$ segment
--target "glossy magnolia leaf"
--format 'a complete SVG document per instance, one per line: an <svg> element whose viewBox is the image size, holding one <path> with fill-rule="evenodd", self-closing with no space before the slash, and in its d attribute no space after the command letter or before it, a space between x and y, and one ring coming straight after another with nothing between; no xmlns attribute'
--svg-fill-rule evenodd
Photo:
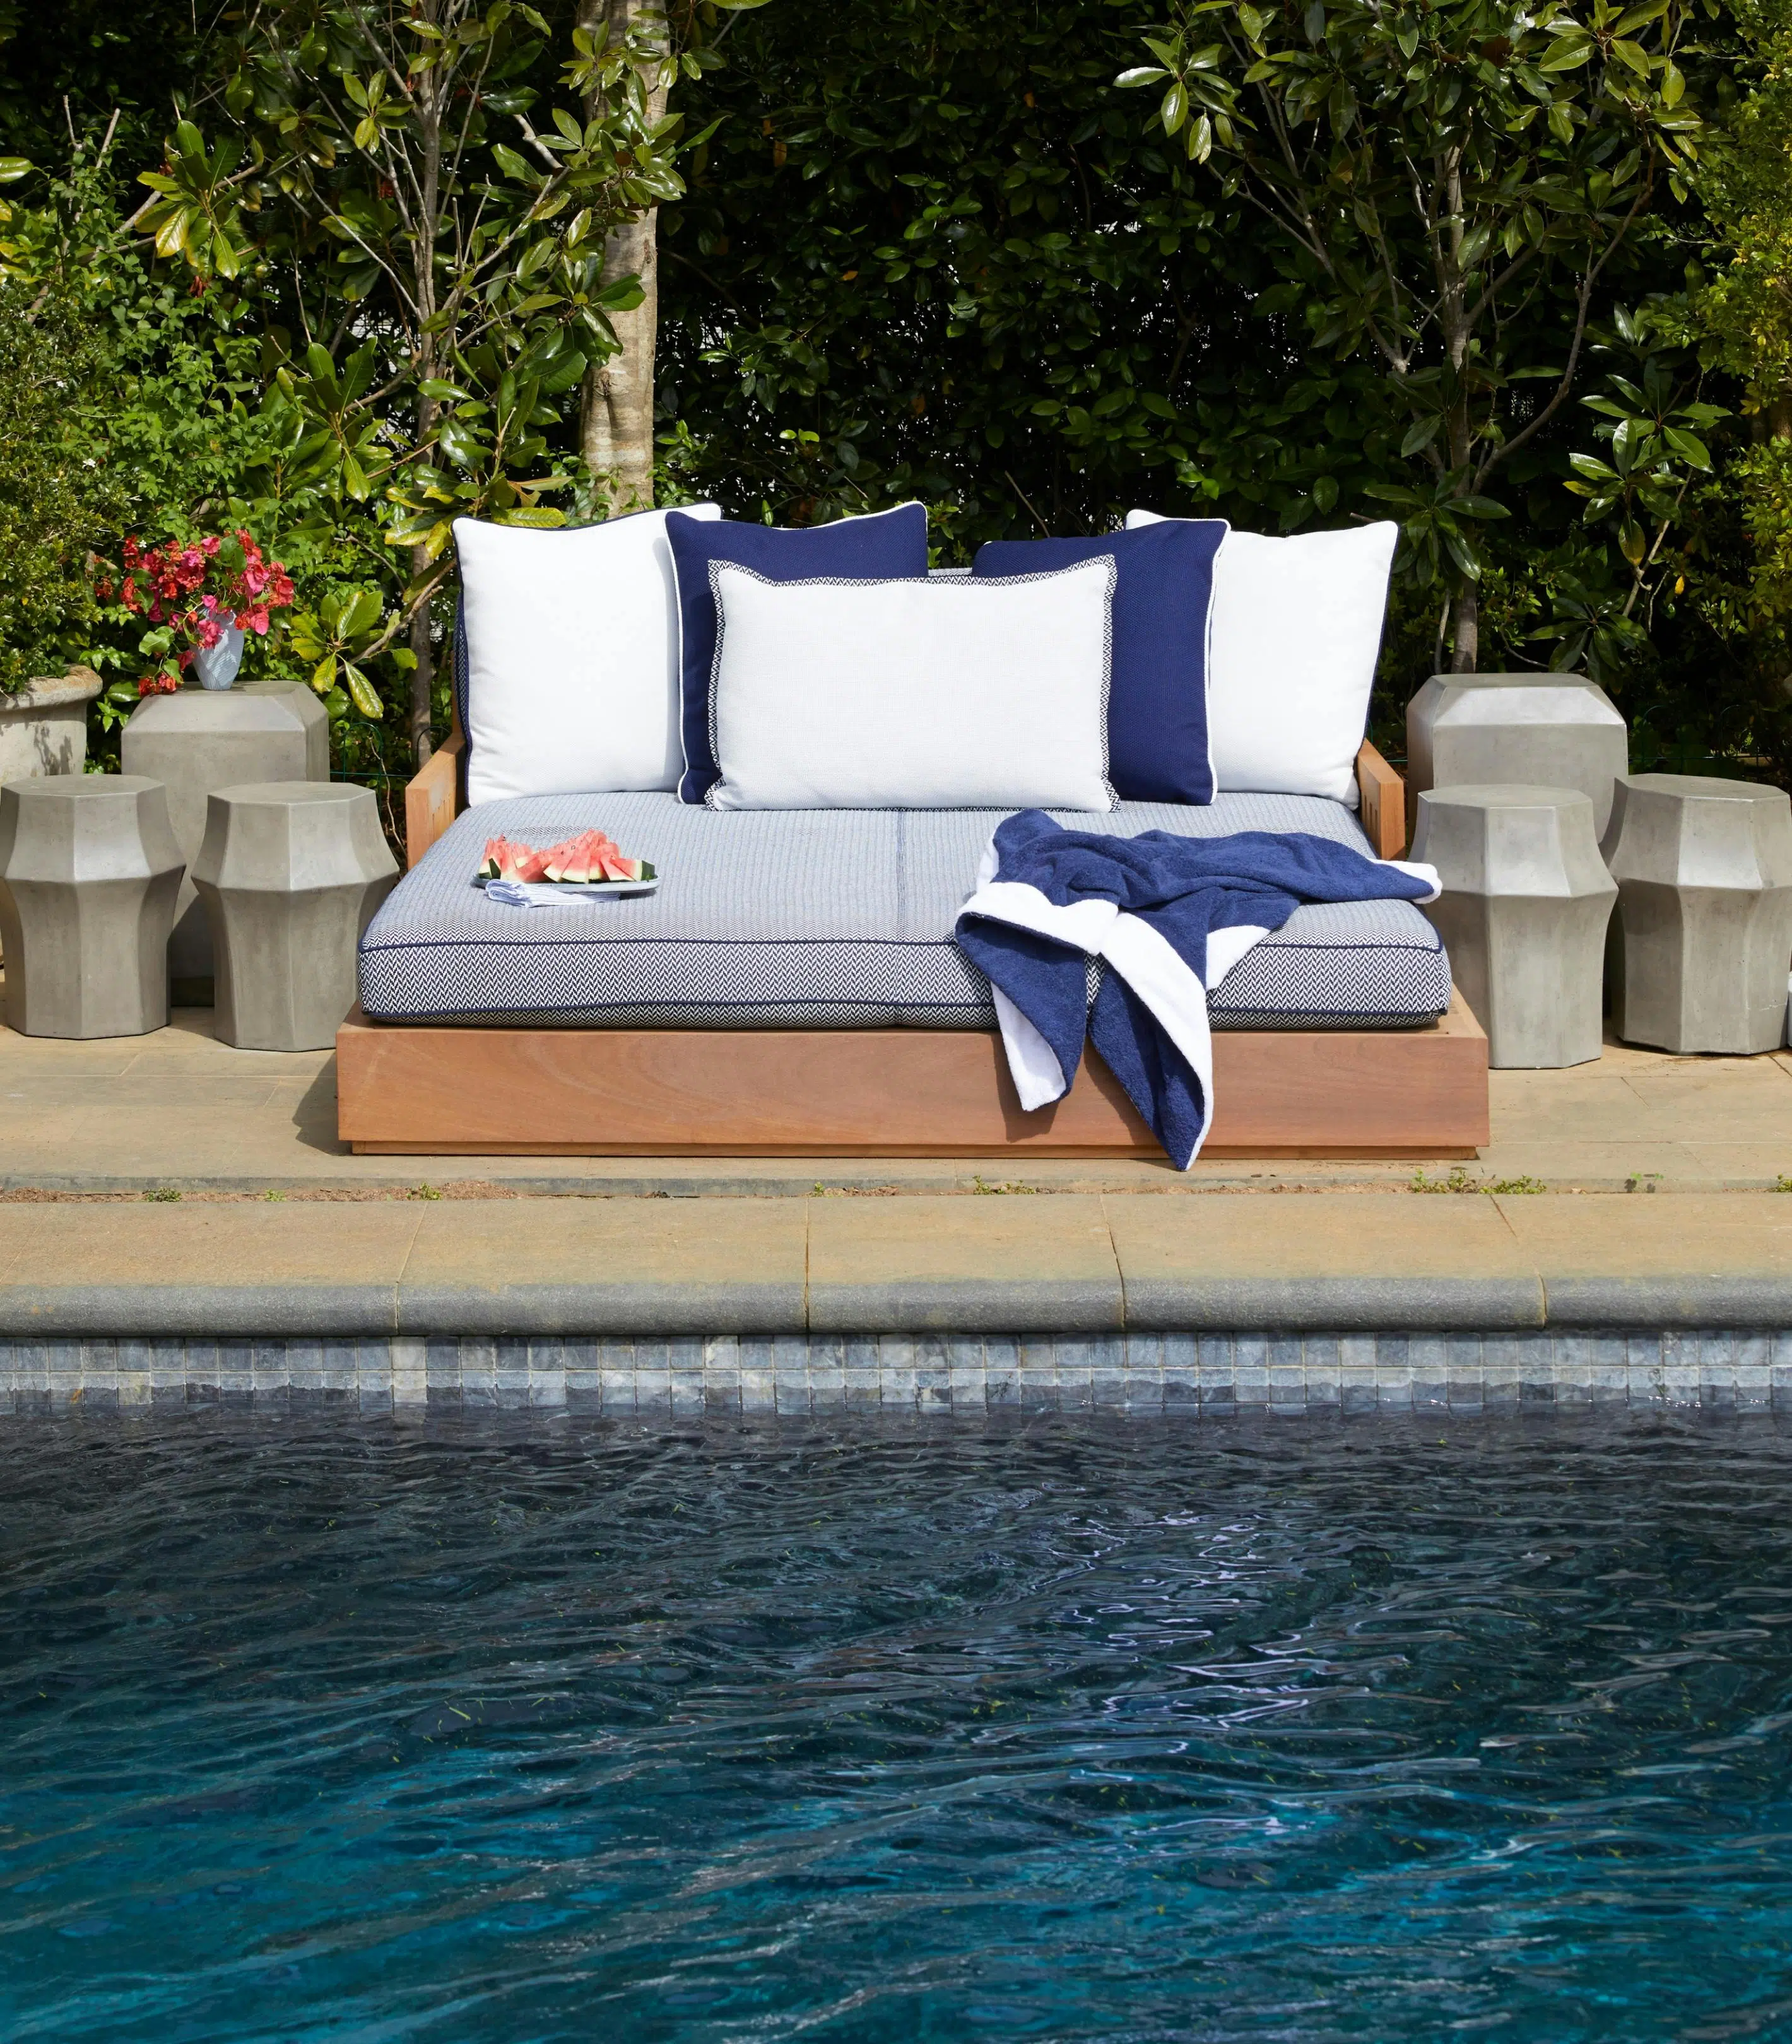
<svg viewBox="0 0 1792 2044"><path fill-rule="evenodd" d="M1113 81L1116 86L1124 88L1138 87L1155 83L1168 75L1162 66L1147 66L1132 68L1119 74Z"/></svg>
<svg viewBox="0 0 1792 2044"><path fill-rule="evenodd" d="M1402 441L1400 451L1402 458L1409 457L1422 451L1436 439L1444 423L1441 414L1435 413L1415 421L1408 429Z"/></svg>
<svg viewBox="0 0 1792 2044"><path fill-rule="evenodd" d="M343 679L355 708L365 718L376 722L383 717L383 705L377 691L362 670L352 663L344 661L342 669Z"/></svg>
<svg viewBox="0 0 1792 2044"><path fill-rule="evenodd" d="M336 653L333 651L326 655L316 666L310 678L310 686L320 695L326 694L333 686L337 663Z"/></svg>
<svg viewBox="0 0 1792 2044"><path fill-rule="evenodd" d="M1705 445L1694 434L1683 428L1671 425L1665 428L1663 436L1669 445L1694 467L1702 471L1709 472L1712 467L1711 457Z"/></svg>

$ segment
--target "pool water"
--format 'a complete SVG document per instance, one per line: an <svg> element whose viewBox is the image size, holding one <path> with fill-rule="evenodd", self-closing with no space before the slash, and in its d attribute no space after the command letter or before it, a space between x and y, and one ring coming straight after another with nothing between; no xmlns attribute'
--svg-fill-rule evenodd
<svg viewBox="0 0 1792 2044"><path fill-rule="evenodd" d="M0 2031L6 2038L511 2040L1318 2039L1774 2039L1792 2034L1792 1436L1740 1420L1212 1423L862 1421L633 1430L499 1416L416 1426L216 1416L9 1425L0 1436Z"/></svg>

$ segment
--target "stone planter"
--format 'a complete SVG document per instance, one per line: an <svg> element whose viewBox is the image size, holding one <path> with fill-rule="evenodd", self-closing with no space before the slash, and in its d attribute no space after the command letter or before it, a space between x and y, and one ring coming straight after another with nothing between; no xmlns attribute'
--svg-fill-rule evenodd
<svg viewBox="0 0 1792 2044"><path fill-rule="evenodd" d="M76 666L63 676L33 679L17 695L0 695L0 783L33 776L83 773L87 754L87 706L104 687L101 678L90 668Z"/></svg>

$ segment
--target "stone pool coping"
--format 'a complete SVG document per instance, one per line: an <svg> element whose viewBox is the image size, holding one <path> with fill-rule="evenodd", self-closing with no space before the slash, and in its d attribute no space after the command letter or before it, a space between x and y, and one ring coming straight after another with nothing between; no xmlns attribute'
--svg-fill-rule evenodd
<svg viewBox="0 0 1792 2044"><path fill-rule="evenodd" d="M952 1336L956 1339L1361 1335L1626 1333L1792 1330L1792 1197L1780 1194L1474 1195L1396 1200L1344 1193L1213 1193L1190 1199L1144 1193L995 1197L417 1201L342 1205L278 1201L0 1205L0 1343L617 1339Z"/></svg>

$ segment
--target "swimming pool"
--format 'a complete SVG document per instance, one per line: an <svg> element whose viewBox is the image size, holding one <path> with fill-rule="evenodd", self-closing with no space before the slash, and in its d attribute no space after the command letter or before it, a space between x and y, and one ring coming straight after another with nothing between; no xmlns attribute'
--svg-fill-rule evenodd
<svg viewBox="0 0 1792 2044"><path fill-rule="evenodd" d="M415 1424L210 1414L9 1424L0 1433L0 2028L9 2038L379 2040L1114 2039L1769 2038L1792 2034L1792 1440L1772 1420L1577 1416L1539 1420L837 1420L640 1429L498 1415Z"/></svg>

